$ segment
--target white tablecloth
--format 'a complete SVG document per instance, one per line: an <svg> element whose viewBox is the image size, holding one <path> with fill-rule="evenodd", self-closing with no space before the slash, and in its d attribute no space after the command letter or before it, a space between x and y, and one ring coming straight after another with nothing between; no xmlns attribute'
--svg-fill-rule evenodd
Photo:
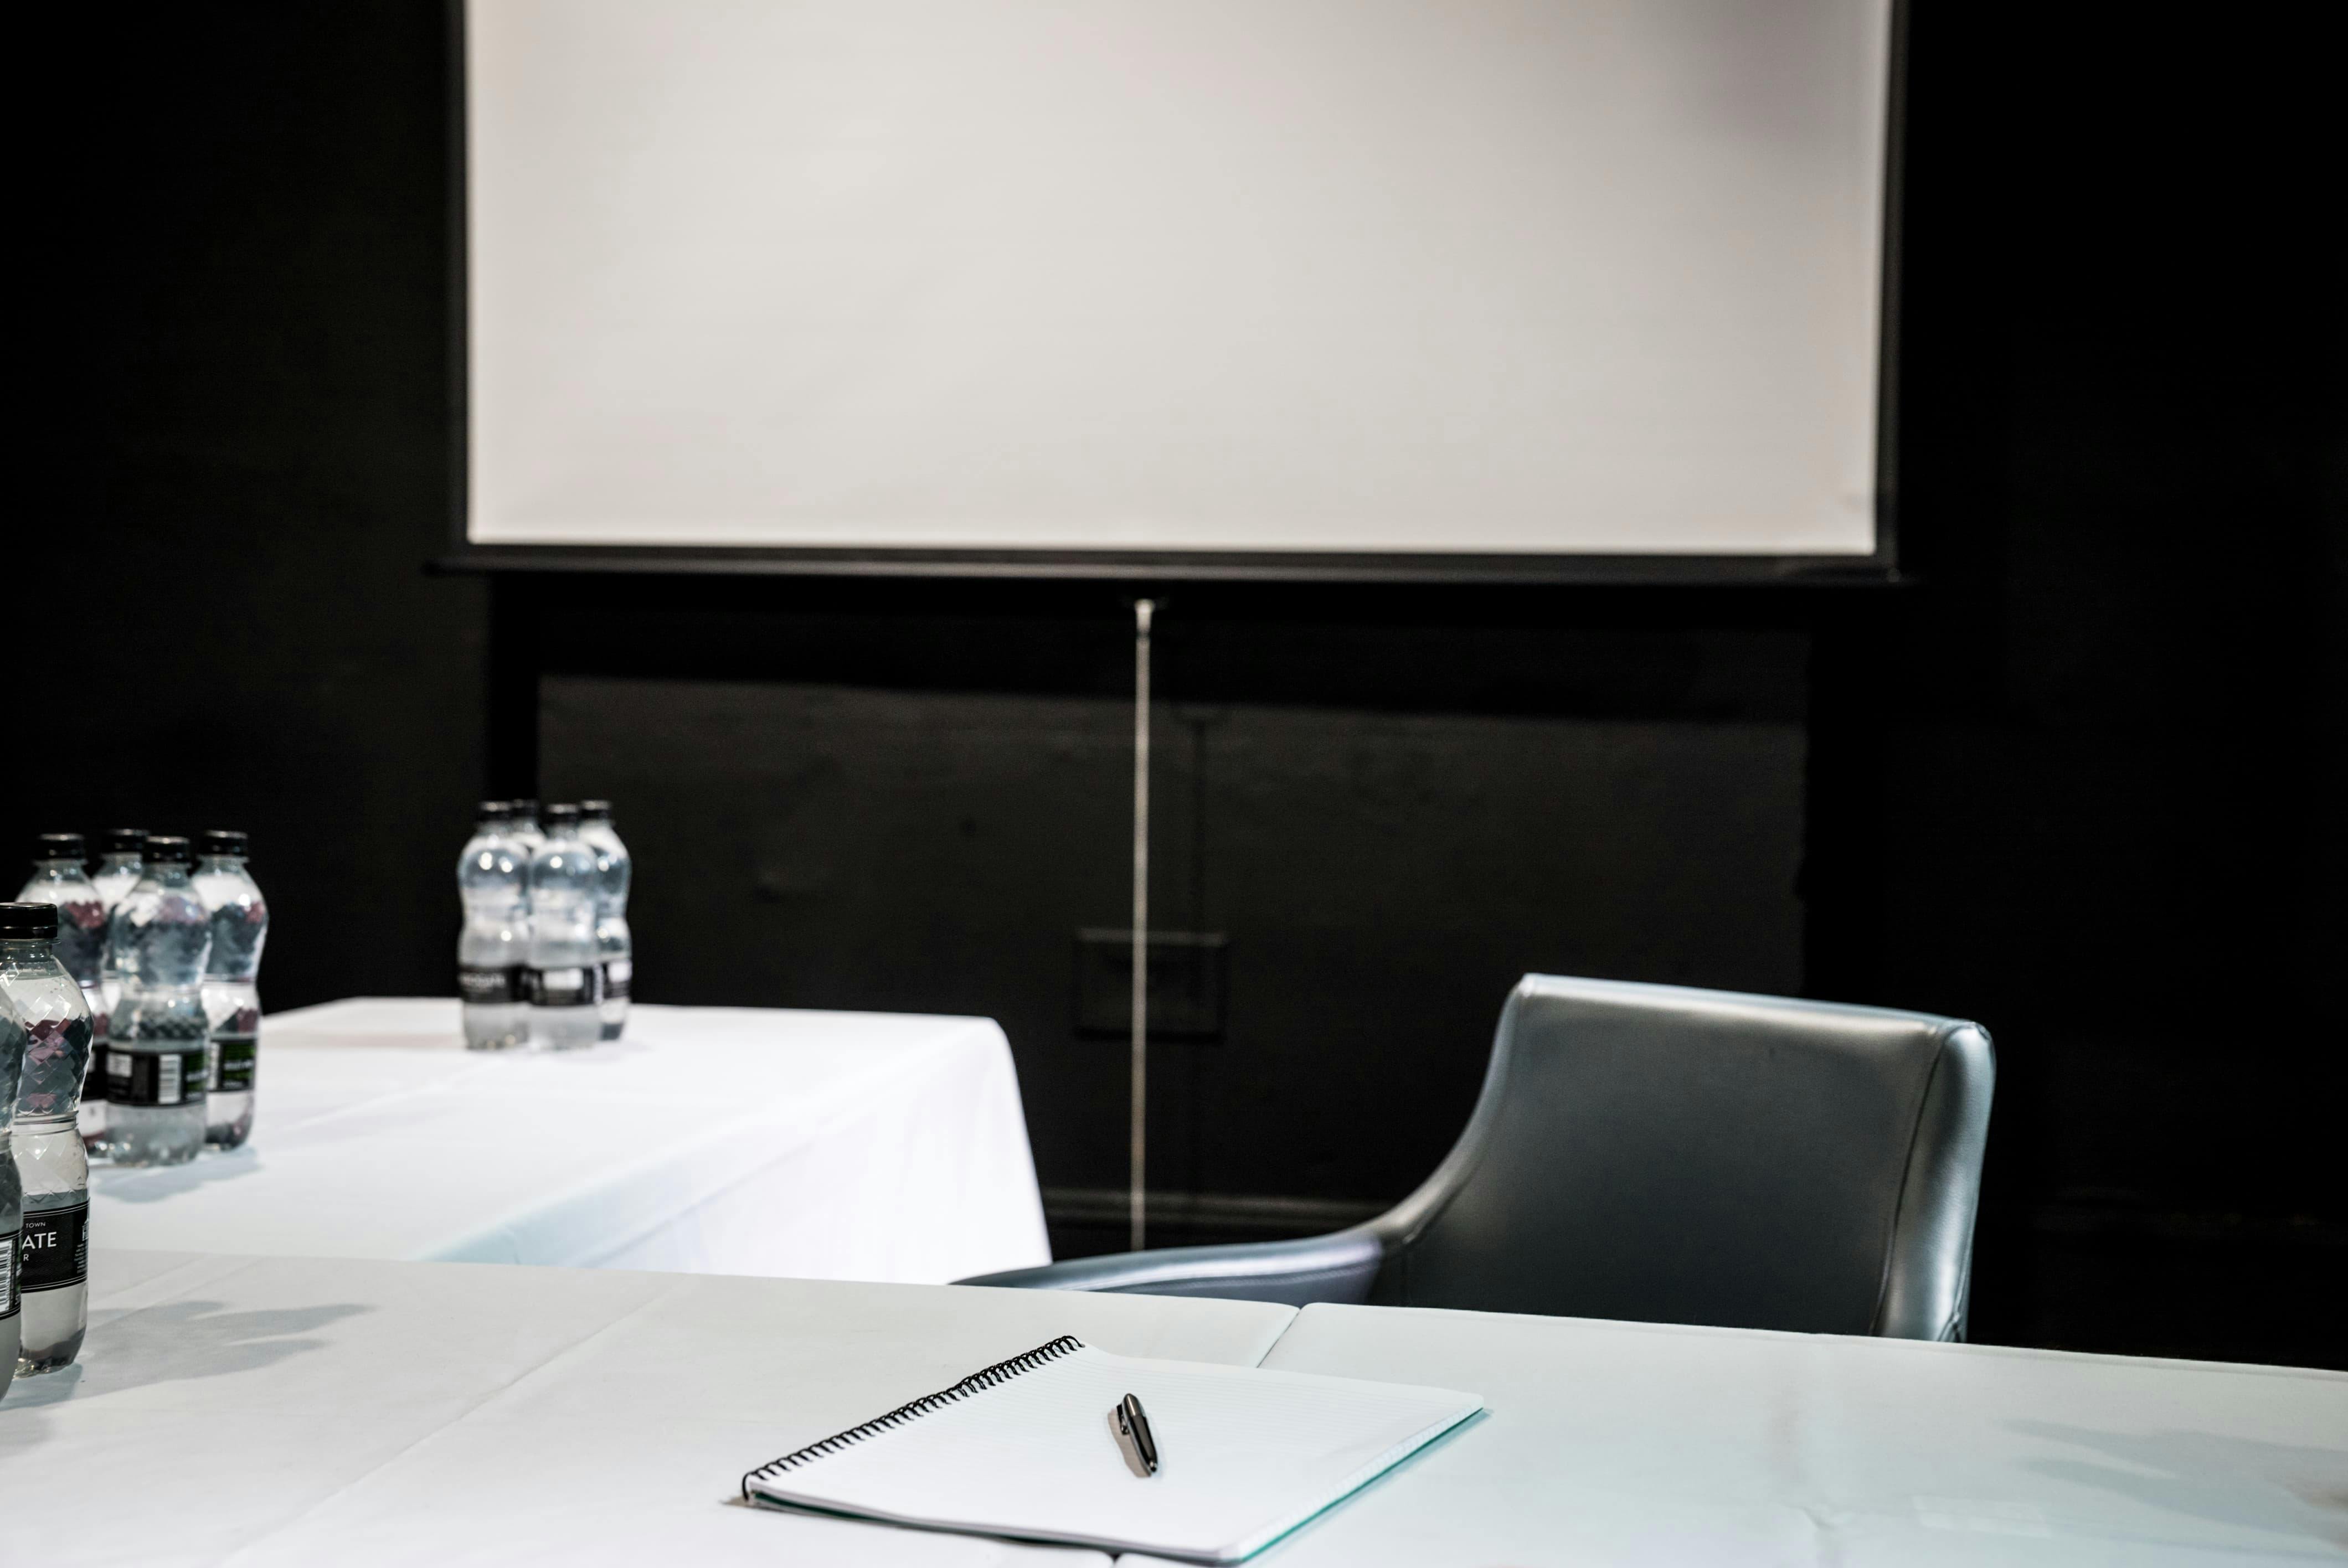
<svg viewBox="0 0 2348 1568"><path fill-rule="evenodd" d="M393 1259L499 1262L932 1283L1049 1261L1042 1212L1011 1054L999 1027L982 1018L638 1006L623 1040L571 1052L472 1052L462 1050L453 999L355 1000L271 1016L262 1028L256 1131L245 1149L160 1170L94 1169L91 1237L95 1246Z"/></svg>
<svg viewBox="0 0 2348 1568"><path fill-rule="evenodd" d="M2151 1568L2348 1560L2348 1377L2336 1373L1902 1341L1406 1309L1307 1307L1263 1364L1289 1369L1480 1390L1489 1410L1394 1477L1258 1560L1269 1568L1419 1568L1425 1564L1815 1564L1824 1568L1931 1568L1946 1563Z"/></svg>
<svg viewBox="0 0 2348 1568"><path fill-rule="evenodd" d="M15 1383L0 1404L0 1562L32 1568L117 1563L295 1568L524 1563L847 1568L1040 1563L1101 1565L1104 1558L778 1513L738 1503L742 1472L1067 1332L1124 1354L1253 1365L1293 1315L1288 1307L1135 1297L592 1271L100 1252L93 1256L93 1329L77 1368Z"/></svg>
<svg viewBox="0 0 2348 1568"><path fill-rule="evenodd" d="M47 1568L89 1563L611 1563L969 1564L1025 1560L1026 1551L991 1542L747 1510L732 1501L741 1471L1066 1332L1118 1352L1430 1383L1479 1393L1489 1411L1255 1560L1270 1568L1582 1564L1815 1565L2304 1563L2348 1559L2348 1378L2338 1374L1887 1341L1383 1308L1288 1307L1193 1299L436 1265L118 1253L94 1255L92 1331L79 1367L17 1383L0 1403L0 1557Z"/></svg>

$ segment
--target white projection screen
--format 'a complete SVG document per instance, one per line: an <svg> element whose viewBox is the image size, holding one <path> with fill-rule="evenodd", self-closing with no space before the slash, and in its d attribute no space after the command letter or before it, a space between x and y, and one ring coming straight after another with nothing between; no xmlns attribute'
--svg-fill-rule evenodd
<svg viewBox="0 0 2348 1568"><path fill-rule="evenodd" d="M462 5L465 383L462 529L468 548L592 547L810 557L1255 563L1618 560L1883 563L1879 469L1893 0L469 0Z"/></svg>

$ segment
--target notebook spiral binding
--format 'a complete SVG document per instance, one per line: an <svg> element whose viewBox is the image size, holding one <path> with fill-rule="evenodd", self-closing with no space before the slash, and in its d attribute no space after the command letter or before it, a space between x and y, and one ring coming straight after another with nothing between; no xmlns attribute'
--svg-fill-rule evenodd
<svg viewBox="0 0 2348 1568"><path fill-rule="evenodd" d="M744 1474L741 1493L746 1501L752 1501L751 1481L770 1478L848 1448L1046 1364L1084 1348L1076 1337L1064 1335L1031 1350L987 1367L966 1377L947 1389L911 1400L885 1414L789 1453Z"/></svg>

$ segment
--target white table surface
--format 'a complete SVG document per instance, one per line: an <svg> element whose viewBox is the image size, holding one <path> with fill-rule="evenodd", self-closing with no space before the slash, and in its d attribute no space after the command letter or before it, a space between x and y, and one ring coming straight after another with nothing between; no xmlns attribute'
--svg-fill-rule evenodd
<svg viewBox="0 0 2348 1568"><path fill-rule="evenodd" d="M1906 1341L1390 1308L1315 1306L1305 1308L1262 1364L1274 1368L1454 1387L1484 1393L1488 1412L1337 1512L1254 1560L1267 1568L1426 1564L1801 1564L1931 1568L1942 1564L2184 1565L2336 1563L2348 1558L2348 1374Z"/></svg>
<svg viewBox="0 0 2348 1568"><path fill-rule="evenodd" d="M91 1237L96 1246L407 1260L472 1261L932 1283L1050 1260L1012 1055L998 1026L982 1018L637 1006L623 1040L568 1052L464 1050L453 999L357 999L269 1016L262 1027L255 1132L246 1147L175 1168L93 1170Z"/></svg>
<svg viewBox="0 0 2348 1568"><path fill-rule="evenodd" d="M1271 1348L1293 1309L1244 1303L623 1272L125 1252L94 1252L92 1329L77 1367L15 1383L0 1401L0 1559L13 1565L235 1563L240 1568L548 1563L866 1568L1041 1562L1102 1564L1104 1557L783 1514L738 1503L742 1472L1065 1333L1125 1354L1252 1365Z"/></svg>
<svg viewBox="0 0 2348 1568"><path fill-rule="evenodd" d="M113 1251L94 1253L92 1331L78 1368L16 1383L0 1405L0 1548L27 1564L445 1563L953 1564L1100 1558L746 1509L732 1501L741 1471L1066 1332L1117 1352L1432 1383L1481 1394L1488 1412L1254 1561L1269 1567L1581 1564L2293 1564L2348 1559L2348 1376L2286 1369L1498 1315L943 1287Z"/></svg>

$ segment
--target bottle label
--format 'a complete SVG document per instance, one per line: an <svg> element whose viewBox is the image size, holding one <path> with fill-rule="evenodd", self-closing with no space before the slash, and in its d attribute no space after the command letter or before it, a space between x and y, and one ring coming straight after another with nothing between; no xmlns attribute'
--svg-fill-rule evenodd
<svg viewBox="0 0 2348 1568"><path fill-rule="evenodd" d="M218 1036L209 1042L211 1059L211 1091L216 1092L251 1091L254 1085L257 1059L257 1037L246 1035Z"/></svg>
<svg viewBox="0 0 2348 1568"><path fill-rule="evenodd" d="M108 1098L108 1086L109 1071L108 1060L110 1053L105 1047L103 1040L97 1040L94 1044L86 1075L81 1099L83 1103L104 1102Z"/></svg>
<svg viewBox="0 0 2348 1568"><path fill-rule="evenodd" d="M605 1000L627 1000L631 994L633 965L631 959L613 959L605 961L602 966L602 999Z"/></svg>
<svg viewBox="0 0 2348 1568"><path fill-rule="evenodd" d="M598 965L547 968L530 968L526 971L527 999L534 1007L554 1008L595 1006L599 999L601 972Z"/></svg>
<svg viewBox="0 0 2348 1568"><path fill-rule="evenodd" d="M523 1002L527 992L526 969L521 966L502 967L460 966L458 973L459 994L463 1003L478 1006L510 1005Z"/></svg>
<svg viewBox="0 0 2348 1568"><path fill-rule="evenodd" d="M208 1078L207 1049L201 1045L157 1050L126 1050L110 1047L108 1051L108 1100L129 1106L175 1106L202 1093Z"/></svg>
<svg viewBox="0 0 2348 1568"><path fill-rule="evenodd" d="M0 1235L0 1322L16 1315L22 1304L17 1286L21 1269L22 1232L10 1232Z"/></svg>
<svg viewBox="0 0 2348 1568"><path fill-rule="evenodd" d="M21 1289L27 1292L63 1287L83 1283L88 1277L88 1200L85 1194L68 1207L26 1212L22 1234Z"/></svg>

